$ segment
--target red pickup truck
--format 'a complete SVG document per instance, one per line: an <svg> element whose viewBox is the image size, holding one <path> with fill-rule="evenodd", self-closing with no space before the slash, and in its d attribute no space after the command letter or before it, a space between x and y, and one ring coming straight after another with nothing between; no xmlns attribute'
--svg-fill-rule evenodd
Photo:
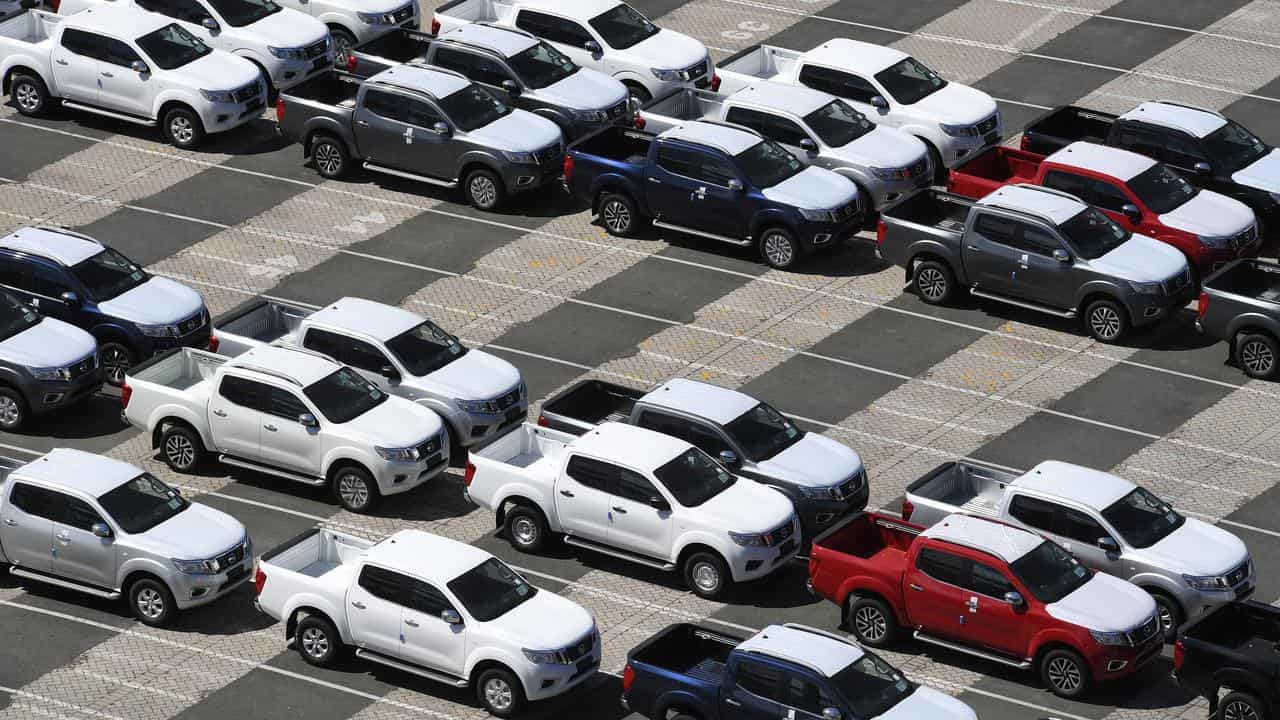
<svg viewBox="0 0 1280 720"><path fill-rule="evenodd" d="M1164 164L1129 151L1087 142L1075 142L1048 156L1002 146L993 147L951 170L946 188L952 193L978 199L1007 184L1024 183L1046 186L1067 192L1100 209L1127 230L1159 240L1180 249L1201 277L1239 257L1256 255L1262 241L1254 212L1243 203L1213 191L1198 189Z"/></svg>
<svg viewBox="0 0 1280 720"><path fill-rule="evenodd" d="M1154 600L1137 586L1108 575L1094 573L1058 545L1032 532L992 520L964 515L950 515L928 529L875 513L862 513L822 534L814 542L809 563L810 584L814 593L841 606L846 626L864 644L880 648L890 643L900 628L912 628L916 639L1020 669L1036 669L1045 685L1058 696L1073 698L1083 695L1093 683L1127 677L1159 654L1164 644Z"/></svg>

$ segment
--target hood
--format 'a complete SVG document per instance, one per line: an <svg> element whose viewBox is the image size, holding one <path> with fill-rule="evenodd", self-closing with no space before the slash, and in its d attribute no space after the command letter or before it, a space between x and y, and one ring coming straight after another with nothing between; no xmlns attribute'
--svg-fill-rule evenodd
<svg viewBox="0 0 1280 720"><path fill-rule="evenodd" d="M1245 231L1256 222L1256 217L1251 209L1239 201L1209 190L1202 190L1189 200L1170 212L1159 216L1159 221L1166 226L1203 236L1214 237L1230 237Z"/></svg>
<svg viewBox="0 0 1280 720"><path fill-rule="evenodd" d="M1154 601L1147 592L1129 582L1101 573L1096 573L1087 583L1059 601L1045 606L1049 615L1061 621L1099 632L1125 632L1133 629L1151 617L1156 609Z"/></svg>
<svg viewBox="0 0 1280 720"><path fill-rule="evenodd" d="M1250 556L1246 546L1238 537L1217 527L1193 518L1186 518L1182 526L1149 548L1135 550L1153 564L1191 575L1210 576L1224 575L1244 562Z"/></svg>
<svg viewBox="0 0 1280 720"><path fill-rule="evenodd" d="M1233 174L1232 179L1236 183L1272 193L1280 193L1280 147L1271 151L1251 164Z"/></svg>
<svg viewBox="0 0 1280 720"><path fill-rule="evenodd" d="M927 717L931 720L977 720L977 715L971 708L960 700L928 687L920 686L907 697L882 714L875 717L881 720L916 720Z"/></svg>
<svg viewBox="0 0 1280 720"><path fill-rule="evenodd" d="M1103 256L1089 261L1092 267L1104 273L1123 279L1138 282L1157 282L1166 280L1187 268L1186 259L1179 250L1170 245L1146 236L1134 234L1130 239Z"/></svg>
<svg viewBox="0 0 1280 720"><path fill-rule="evenodd" d="M559 140L561 136L558 126L550 120L516 108L510 113L487 125L468 132L469 137L493 148L515 152L530 152L542 149Z"/></svg>
<svg viewBox="0 0 1280 720"><path fill-rule="evenodd" d="M778 491L746 478L739 478L731 487L701 505L689 510L703 515L703 521L725 530L741 533L763 533L781 526L794 512L791 501Z"/></svg>
<svg viewBox="0 0 1280 720"><path fill-rule="evenodd" d="M882 168L899 168L912 165L927 156L927 150L923 142L908 133L882 125L876 125L872 131L841 147L830 149L832 155L850 164Z"/></svg>
<svg viewBox="0 0 1280 720"><path fill-rule="evenodd" d="M620 55L625 54L637 63L649 68L682 70L709 58L708 50L703 43L689 36L667 29L661 29L658 33L627 49L615 52Z"/></svg>
<svg viewBox="0 0 1280 720"><path fill-rule="evenodd" d="M971 87L950 81L946 86L912 105L906 106L914 113L926 115L941 123L964 125L974 124L991 116L998 108L996 102L987 94Z"/></svg>
<svg viewBox="0 0 1280 720"><path fill-rule="evenodd" d="M169 73L166 77L189 88L230 91L243 87L260 78L260 71L251 61L221 50L215 49L210 53Z"/></svg>
<svg viewBox="0 0 1280 720"><path fill-rule="evenodd" d="M139 324L172 324L191 316L204 306L203 298L195 290L166 278L154 276L142 284L98 305L100 311L111 316Z"/></svg>
<svg viewBox="0 0 1280 720"><path fill-rule="evenodd" d="M483 400L492 399L512 389L521 379L520 372L511 363L483 351L472 349L459 358L421 379L420 384L428 385L441 394L454 398L468 400Z"/></svg>
<svg viewBox="0 0 1280 720"><path fill-rule="evenodd" d="M577 72L547 87L534 91L541 98L558 106L582 110L594 110L610 108L625 99L629 95L626 87L619 81L603 73L586 68L580 68Z"/></svg>
<svg viewBox="0 0 1280 720"><path fill-rule="evenodd" d="M90 354L96 347L96 340L85 331L57 319L44 317L39 323L7 339L0 343L0 358L7 362L31 368L63 367Z"/></svg>
<svg viewBox="0 0 1280 720"><path fill-rule="evenodd" d="M807 432L802 439L775 456L756 465L762 473L809 487L829 487L848 479L862 470L863 465L859 454L850 448L822 434Z"/></svg>
<svg viewBox="0 0 1280 720"><path fill-rule="evenodd" d="M770 201L799 208L810 209L836 209L851 202L857 197L857 188L851 180L825 169L810 166L779 184L762 190L763 195Z"/></svg>
<svg viewBox="0 0 1280 720"><path fill-rule="evenodd" d="M439 432L442 427L442 420L433 410L396 396L389 396L386 401L341 426L344 433L360 434L371 445L396 448L416 446Z"/></svg>
<svg viewBox="0 0 1280 720"><path fill-rule="evenodd" d="M505 636L515 645L536 650L556 650L564 648L584 637L594 625L594 619L588 611L576 603L548 590L539 589L533 597L500 617L482 624L486 630Z"/></svg>
<svg viewBox="0 0 1280 720"><path fill-rule="evenodd" d="M246 527L229 514L194 501L188 508L160 524L133 538L153 553L178 559L199 560L210 559L227 550L244 539L246 535Z"/></svg>
<svg viewBox="0 0 1280 720"><path fill-rule="evenodd" d="M240 32L247 35L251 34L269 46L280 48L296 48L309 46L323 39L328 33L327 27L320 21L306 14L290 8L286 8L249 25L239 28L234 28L224 25L224 32Z"/></svg>

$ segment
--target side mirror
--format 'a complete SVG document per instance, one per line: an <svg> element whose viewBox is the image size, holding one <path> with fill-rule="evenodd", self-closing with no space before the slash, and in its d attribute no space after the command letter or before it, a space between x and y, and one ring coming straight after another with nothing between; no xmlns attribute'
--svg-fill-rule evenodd
<svg viewBox="0 0 1280 720"><path fill-rule="evenodd" d="M1060 248L1054 250L1052 255L1055 260L1061 263L1067 263L1071 261L1070 253Z"/></svg>
<svg viewBox="0 0 1280 720"><path fill-rule="evenodd" d="M1210 175L1212 172L1212 168L1209 163L1203 161L1195 163L1194 168L1197 174L1204 175Z"/></svg>
<svg viewBox="0 0 1280 720"><path fill-rule="evenodd" d="M889 106L887 100L883 96L878 95L871 97L870 104L874 107L883 110L888 109Z"/></svg>
<svg viewBox="0 0 1280 720"><path fill-rule="evenodd" d="M381 375L389 381L394 382L398 382L400 379L400 372L390 365L384 365L379 370L379 374Z"/></svg>
<svg viewBox="0 0 1280 720"><path fill-rule="evenodd" d="M595 40L588 40L583 45L583 49L594 55L598 55L602 53L602 48Z"/></svg>
<svg viewBox="0 0 1280 720"><path fill-rule="evenodd" d="M148 74L150 71L149 66L144 62L140 60L136 60L131 63L130 68L133 71L140 74Z"/></svg>
<svg viewBox="0 0 1280 720"><path fill-rule="evenodd" d="M1024 598L1018 591L1009 591L1004 594L1003 597L1004 602L1014 607L1021 607L1024 603Z"/></svg>
<svg viewBox="0 0 1280 720"><path fill-rule="evenodd" d="M513 80L503 80L501 84L503 91L513 97L521 95L521 87Z"/></svg>
<svg viewBox="0 0 1280 720"><path fill-rule="evenodd" d="M718 461L723 465L727 467L735 467L740 464L740 460L736 453L731 450L723 450L718 453Z"/></svg>
<svg viewBox="0 0 1280 720"><path fill-rule="evenodd" d="M448 609L441 612L440 617L441 620L450 625L461 625L463 622L461 616L456 610Z"/></svg>
<svg viewBox="0 0 1280 720"><path fill-rule="evenodd" d="M842 714L839 710L833 707L827 707L822 710L822 716L823 720L841 720Z"/></svg>
<svg viewBox="0 0 1280 720"><path fill-rule="evenodd" d="M1109 554L1117 554L1120 550L1119 546L1116 540L1110 537L1102 537L1097 540L1097 546Z"/></svg>
<svg viewBox="0 0 1280 720"><path fill-rule="evenodd" d="M78 307L80 304L80 300L77 294L71 291L66 291L60 294L60 298L63 303L70 307Z"/></svg>
<svg viewBox="0 0 1280 720"><path fill-rule="evenodd" d="M215 33L220 30L220 26L214 18L210 17L205 17L201 22L201 26L210 31Z"/></svg>
<svg viewBox="0 0 1280 720"><path fill-rule="evenodd" d="M436 133L443 136L447 136L451 134L451 130L449 125L443 122L437 122L432 125L432 130Z"/></svg>
<svg viewBox="0 0 1280 720"><path fill-rule="evenodd" d="M1137 223L1141 222L1143 216L1140 209L1135 205L1130 203L1122 206L1121 210L1125 217L1132 222Z"/></svg>
<svg viewBox="0 0 1280 720"><path fill-rule="evenodd" d="M662 512L671 511L671 504L664 498L660 496L653 496L649 498L648 503L652 508Z"/></svg>
<svg viewBox="0 0 1280 720"><path fill-rule="evenodd" d="M805 138L800 141L799 147L809 153L816 153L818 148L814 140L810 138Z"/></svg>
<svg viewBox="0 0 1280 720"><path fill-rule="evenodd" d="M91 532L97 537L105 539L111 537L112 533L109 527L104 523L98 522L100 523L94 523L91 527Z"/></svg>
<svg viewBox="0 0 1280 720"><path fill-rule="evenodd" d="M735 192L740 192L744 190L744 185L740 179L733 178L728 181L728 188Z"/></svg>
<svg viewBox="0 0 1280 720"><path fill-rule="evenodd" d="M298 423L308 428L313 428L318 427L319 424L317 419L312 413L300 413L297 419Z"/></svg>

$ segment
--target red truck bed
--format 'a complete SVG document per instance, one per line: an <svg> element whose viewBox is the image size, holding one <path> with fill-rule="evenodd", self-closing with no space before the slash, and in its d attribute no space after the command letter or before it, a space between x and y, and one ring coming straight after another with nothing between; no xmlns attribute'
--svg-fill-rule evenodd
<svg viewBox="0 0 1280 720"><path fill-rule="evenodd" d="M847 522L836 526L814 540L809 563L810 580L815 594L843 606L851 586L878 587L890 602L895 602L900 595L908 548L924 528L891 516L870 512L853 515Z"/></svg>
<svg viewBox="0 0 1280 720"><path fill-rule="evenodd" d="M1007 184L1035 182L1040 165L1047 156L1003 146L997 146L979 154L950 171L947 186L949 192L971 198L980 198Z"/></svg>

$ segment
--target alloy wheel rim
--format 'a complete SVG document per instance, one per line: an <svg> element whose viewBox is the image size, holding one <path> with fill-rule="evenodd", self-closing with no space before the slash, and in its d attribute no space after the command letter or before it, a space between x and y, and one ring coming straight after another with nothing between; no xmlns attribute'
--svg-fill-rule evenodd
<svg viewBox="0 0 1280 720"><path fill-rule="evenodd" d="M1235 700L1223 707L1222 714L1223 720L1258 720L1259 717L1253 707L1246 702Z"/></svg>
<svg viewBox="0 0 1280 720"><path fill-rule="evenodd" d="M500 678L491 678L485 683L484 692L487 703L496 710L504 711L510 708L513 702L513 693L509 684L504 680Z"/></svg>
<svg viewBox="0 0 1280 720"><path fill-rule="evenodd" d="M692 572L694 583L699 589L705 592L712 592L719 586L720 582L719 572L709 563L704 562L696 564Z"/></svg>
<svg viewBox="0 0 1280 720"><path fill-rule="evenodd" d="M770 233L765 240L765 254L772 264L779 266L784 266L790 263L794 256L794 250L791 241L780 233Z"/></svg>
<svg viewBox="0 0 1280 720"><path fill-rule="evenodd" d="M366 506L369 498L368 486L362 478L352 473L346 473L339 480L339 495L349 506L357 508Z"/></svg>
<svg viewBox="0 0 1280 720"><path fill-rule="evenodd" d="M862 607L857 610L854 617L855 629L859 635L867 640L875 642L883 639L887 631L887 622L879 611L871 607Z"/></svg>
<svg viewBox="0 0 1280 720"><path fill-rule="evenodd" d="M933 300L937 300L944 296L946 281L941 272L933 268L926 268L919 273L917 280L917 284L920 291L927 299Z"/></svg>
<svg viewBox="0 0 1280 720"><path fill-rule="evenodd" d="M195 455L195 449L190 439L184 436L175 434L170 436L165 443L165 449L166 455L172 464L179 467L188 467L193 463Z"/></svg>
<svg viewBox="0 0 1280 720"><path fill-rule="evenodd" d="M491 179L483 175L472 179L470 183L470 192L477 205L487 208L492 206L496 201L497 191L495 186Z"/></svg>
<svg viewBox="0 0 1280 720"><path fill-rule="evenodd" d="M534 521L526 517L518 517L513 524L513 533L518 543L522 545L529 545L533 543L536 538L537 532Z"/></svg>
<svg viewBox="0 0 1280 720"><path fill-rule="evenodd" d="M23 83L18 86L14 93L17 102L20 108L28 111L32 111L38 108L40 104L39 94L34 86L28 83Z"/></svg>
<svg viewBox="0 0 1280 720"><path fill-rule="evenodd" d="M1048 674L1050 682L1055 688L1067 692L1072 692L1080 686L1081 676L1079 667L1069 658L1059 657L1051 661L1048 668Z"/></svg>
<svg viewBox="0 0 1280 720"><path fill-rule="evenodd" d="M609 201L604 208L604 223L609 230L619 233L625 231L630 224L631 218L630 213L625 205L618 201Z"/></svg>
<svg viewBox="0 0 1280 720"><path fill-rule="evenodd" d="M146 617L153 620L159 617L164 612L164 602L159 592L151 588L144 588L138 594L136 600L137 605L141 613Z"/></svg>
<svg viewBox="0 0 1280 720"><path fill-rule="evenodd" d="M170 120L170 134L179 143L190 143L194 136L194 130L191 122L186 116L179 115Z"/></svg>
<svg viewBox="0 0 1280 720"><path fill-rule="evenodd" d="M1166 634L1174 628L1173 615L1170 609L1162 603L1157 604L1160 626Z"/></svg>
<svg viewBox="0 0 1280 720"><path fill-rule="evenodd" d="M7 396L0 396L0 424L9 427L16 425L20 418L21 412L16 400Z"/></svg>
<svg viewBox="0 0 1280 720"><path fill-rule="evenodd" d="M1264 342L1252 341L1244 345L1241 349L1241 359L1246 368L1251 372L1257 374L1266 374L1272 369L1275 359L1271 350Z"/></svg>
<svg viewBox="0 0 1280 720"><path fill-rule="evenodd" d="M302 646L305 653L312 658L322 658L328 653L329 647L329 640L326 633L318 628L310 627L305 630L302 635Z"/></svg>
<svg viewBox="0 0 1280 720"><path fill-rule="evenodd" d="M106 368L109 379L114 383L118 384L123 381L125 375L131 364L125 351L119 347L111 346L103 354L102 364Z"/></svg>
<svg viewBox="0 0 1280 720"><path fill-rule="evenodd" d="M341 160L339 150L328 142L320 144L316 150L316 161L322 171L328 175L336 175L341 166Z"/></svg>
<svg viewBox="0 0 1280 720"><path fill-rule="evenodd" d="M351 46L351 44L345 36L341 35L333 35L332 38L335 49L335 65L345 65L347 61Z"/></svg>
<svg viewBox="0 0 1280 720"><path fill-rule="evenodd" d="M1120 317L1113 308L1105 305L1094 309L1090 316L1090 324L1095 333L1101 338L1109 340L1114 338L1119 334L1120 324Z"/></svg>

